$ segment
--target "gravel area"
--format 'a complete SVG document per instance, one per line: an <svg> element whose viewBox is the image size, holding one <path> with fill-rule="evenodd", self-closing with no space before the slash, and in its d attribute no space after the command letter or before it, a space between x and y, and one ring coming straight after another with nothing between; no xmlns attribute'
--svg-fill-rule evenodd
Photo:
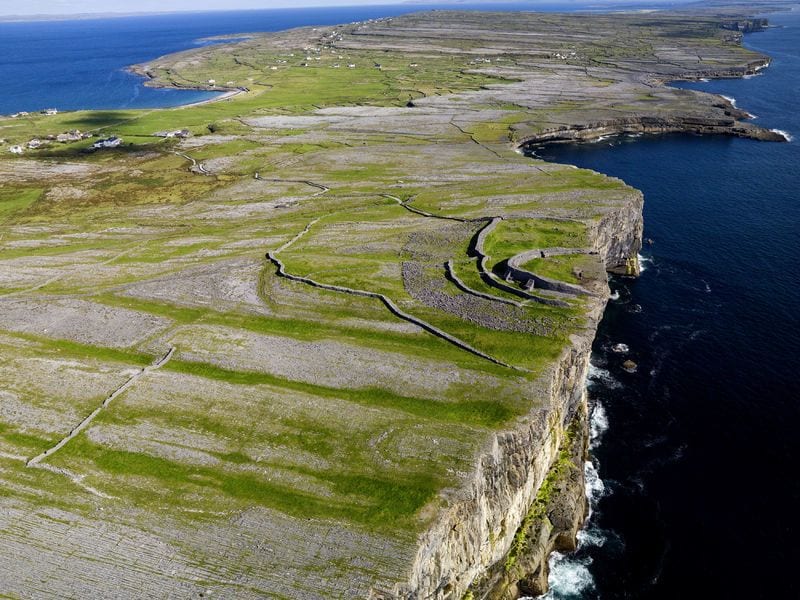
<svg viewBox="0 0 800 600"><path fill-rule="evenodd" d="M0 329L49 337L74 340L82 343L106 346L116 348L129 348L166 329L172 322L168 319L128 309L107 306L84 300L64 298L34 299L0 298Z"/></svg>

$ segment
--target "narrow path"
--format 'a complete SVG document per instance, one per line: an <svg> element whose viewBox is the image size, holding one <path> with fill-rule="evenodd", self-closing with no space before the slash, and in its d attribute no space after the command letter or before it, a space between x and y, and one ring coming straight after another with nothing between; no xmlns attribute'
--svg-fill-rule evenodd
<svg viewBox="0 0 800 600"><path fill-rule="evenodd" d="M311 196L313 198L324 194L331 190L328 187L309 180L299 179L268 178L262 178L257 171L254 175L254 179L261 181L280 183L295 183L304 184L321 190Z"/></svg>
<svg viewBox="0 0 800 600"><path fill-rule="evenodd" d="M111 402L126 391L136 383L136 381L148 373L160 368L171 359L175 351L175 347L170 347L168 352L154 363L142 369L132 376L105 399L102 404L98 407L78 425L64 438L51 448L27 461L26 466L32 467L38 465L41 461L57 452L89 426L91 423L103 409L107 408Z"/></svg>
<svg viewBox="0 0 800 600"><path fill-rule="evenodd" d="M381 196L396 202L405 209L411 212L425 217L444 220L449 220L464 223L476 222L476 220L457 217L438 215L421 210L413 207L408 204L408 201L404 201L398 197L388 194L381 194ZM484 219L478 219L479 221Z"/></svg>
<svg viewBox="0 0 800 600"><path fill-rule="evenodd" d="M28 461L27 457L19 455L4 452L0 452L0 458L1 458L23 462L27 462Z"/></svg>
<svg viewBox="0 0 800 600"><path fill-rule="evenodd" d="M4 294L0 294L0 298L6 298L18 296L34 292L60 280L72 273L63 272L31 287ZM132 252L145 244L139 243L109 258L104 261L95 264L94 266L105 266Z"/></svg>
<svg viewBox="0 0 800 600"><path fill-rule="evenodd" d="M68 478L77 486L95 496L105 499L116 499L116 497L104 493L91 486L88 485L83 482L85 475L80 475L65 468L53 466L45 463L30 465L28 465L34 468L42 469Z"/></svg>
<svg viewBox="0 0 800 600"><path fill-rule="evenodd" d="M273 252L273 254L279 253L287 249L295 243L301 238L308 233L313 226L321 219L317 218L308 223L304 229L296 235Z"/></svg>
<svg viewBox="0 0 800 600"><path fill-rule="evenodd" d="M174 154L183 158L191 162L192 166L191 171L195 172L194 169L196 169L200 174L208 176L213 174L207 170L202 163L199 162L195 159L187 154L175 151Z"/></svg>

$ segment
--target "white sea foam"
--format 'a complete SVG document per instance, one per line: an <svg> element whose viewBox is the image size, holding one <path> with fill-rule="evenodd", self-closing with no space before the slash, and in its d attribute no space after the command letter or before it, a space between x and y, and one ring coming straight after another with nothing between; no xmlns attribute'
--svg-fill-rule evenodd
<svg viewBox="0 0 800 600"><path fill-rule="evenodd" d="M734 107L738 106L736 104L736 99L730 96L720 94L722 97L729 101L732 106Z"/></svg>
<svg viewBox="0 0 800 600"><path fill-rule="evenodd" d="M591 559L575 560L568 556L554 551L549 560L550 572L548 580L550 587L549 592L540 598L547 600L559 600L580 597L594 588L594 581L588 567L591 563Z"/></svg>
<svg viewBox="0 0 800 600"><path fill-rule="evenodd" d="M612 351L616 353L625 354L623 353L628 353L630 349L628 345L623 343L617 343L612 346Z"/></svg>
<svg viewBox="0 0 800 600"><path fill-rule="evenodd" d="M647 257L641 254L636 255L639 263L640 273L646 271L649 266L652 262L652 257Z"/></svg>
<svg viewBox="0 0 800 600"><path fill-rule="evenodd" d="M771 129L772 132L777 133L783 136L786 140L790 142L794 139L792 135L784 130L776 129Z"/></svg>
<svg viewBox="0 0 800 600"><path fill-rule="evenodd" d="M615 389L621 387L621 383L616 380L608 370L590 364L587 379L587 385L591 386L596 385L603 386L611 389Z"/></svg>
<svg viewBox="0 0 800 600"><path fill-rule="evenodd" d="M596 402L592 410L590 421L590 441L593 446L599 443L604 433L608 430L609 424L607 414L604 407L600 402Z"/></svg>
<svg viewBox="0 0 800 600"><path fill-rule="evenodd" d="M594 580L589 568L592 562L591 557L555 552L549 558L550 573L548 577L549 591L539 598L546 600L565 600L584 597L595 588ZM608 539L606 533L592 524L591 517L598 502L605 493L606 489L593 461L585 461L584 472L586 484L585 491L589 505L588 526L580 531L577 536L579 550L588 547L598 547L604 545ZM601 437L608 428L608 420L602 404L598 402L593 407L590 417L590 448L595 448Z"/></svg>
<svg viewBox="0 0 800 600"><path fill-rule="evenodd" d="M590 502L590 507L596 506L597 501L605 495L605 485L599 475L592 461L587 461L585 466L586 488L586 495ZM590 538L586 536L585 540L594 539L600 539L595 536ZM589 533L592 533L591 530L585 530Z"/></svg>
<svg viewBox="0 0 800 600"><path fill-rule="evenodd" d="M757 73L743 75L742 79L750 79L761 75L763 74L759 72L755 72Z"/></svg>
<svg viewBox="0 0 800 600"><path fill-rule="evenodd" d="M619 300L620 296L619 291L615 291L610 294L609 299L613 301Z"/></svg>

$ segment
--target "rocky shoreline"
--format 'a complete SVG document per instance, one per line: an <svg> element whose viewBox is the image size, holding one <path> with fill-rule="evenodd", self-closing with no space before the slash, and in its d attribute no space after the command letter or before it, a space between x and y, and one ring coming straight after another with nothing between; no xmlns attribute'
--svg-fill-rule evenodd
<svg viewBox="0 0 800 600"><path fill-rule="evenodd" d="M584 142L617 135L629 135L683 133L699 135L723 135L772 142L787 142L785 134L738 121L733 118L725 119L690 117L681 117L667 118L642 116L644 117L627 117L606 121L548 129L536 134L521 139L520 148L525 149L546 143L565 143Z"/></svg>

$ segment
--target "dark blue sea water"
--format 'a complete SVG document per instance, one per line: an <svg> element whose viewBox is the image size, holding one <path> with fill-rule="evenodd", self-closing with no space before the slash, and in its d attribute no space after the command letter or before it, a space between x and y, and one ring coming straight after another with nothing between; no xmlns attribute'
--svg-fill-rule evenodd
<svg viewBox="0 0 800 600"><path fill-rule="evenodd" d="M645 192L645 235L655 241L643 251L645 269L639 281L615 280L611 286L620 294L606 312L594 350L594 371L590 388L597 431L607 430L592 454L606 491L595 481L597 503L578 555L555 561L553 598L764 599L800 598L798 509L800 505L800 195L800 144L763 143L739 139L672 136L611 140L590 145L550 147L538 155L617 176ZM761 75L745 80L722 80L682 85L736 98L739 106L758 116L756 123L800 136L800 13L768 16L779 28L746 36L746 45L774 57L773 65ZM639 364L636 373L627 373L621 365L628 357ZM626 354L612 350L620 342L630 348Z"/></svg>
<svg viewBox="0 0 800 600"><path fill-rule="evenodd" d="M453 4L431 4L286 9L180 14L60 21L0 22L0 77L3 87L0 97L0 114L39 110L52 106L64 110L168 107L213 98L214 92L144 88L142 79L125 71L126 67L205 43L202 38L248 32L275 31L301 26L345 23L436 8L454 8ZM516 10L532 8L531 2L485 4L469 3L455 5L460 9ZM567 11L590 7L589 2L546 2L535 6L537 10Z"/></svg>

